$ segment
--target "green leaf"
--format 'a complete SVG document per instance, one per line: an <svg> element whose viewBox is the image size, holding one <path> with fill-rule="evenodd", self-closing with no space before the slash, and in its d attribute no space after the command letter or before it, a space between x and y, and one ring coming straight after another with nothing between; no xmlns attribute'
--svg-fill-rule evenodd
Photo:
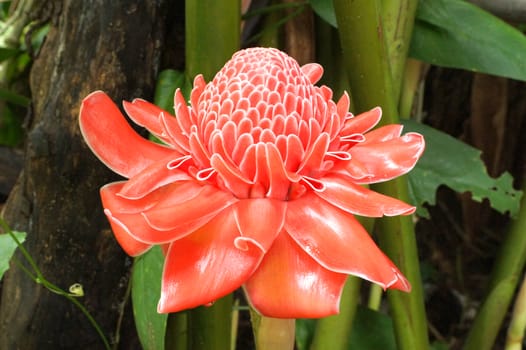
<svg viewBox="0 0 526 350"><path fill-rule="evenodd" d="M140 341L144 349L164 349L166 327L167 325L167 314L161 314L157 313L157 304L160 296L161 288L161 282L164 257L162 252L159 246L155 246L149 251L135 260L132 276L132 299L134 315L137 330Z"/></svg>
<svg viewBox="0 0 526 350"><path fill-rule="evenodd" d="M31 101L30 99L24 96L11 91L7 89L3 88L0 87L0 100L4 100L23 107L27 107Z"/></svg>
<svg viewBox="0 0 526 350"><path fill-rule="evenodd" d="M310 348L314 334L316 326L317 320L313 319L296 319L296 330L295 335L296 345L298 350L307 350Z"/></svg>
<svg viewBox="0 0 526 350"><path fill-rule="evenodd" d="M174 96L176 88L180 88L182 89L185 84L185 76L184 72L179 71L171 69L167 69L162 71L158 76L154 99L154 103L161 108L173 114L174 112Z"/></svg>
<svg viewBox="0 0 526 350"><path fill-rule="evenodd" d="M9 262L13 255L18 245L8 232L0 235L0 281L4 274L9 268ZM26 233L24 232L11 231L11 232L21 244L24 242L26 237Z"/></svg>
<svg viewBox="0 0 526 350"><path fill-rule="evenodd" d="M337 29L337 22L334 10L333 0L308 0L314 12L325 21Z"/></svg>
<svg viewBox="0 0 526 350"><path fill-rule="evenodd" d="M17 55L23 51L17 50L19 49L10 48L0 47L0 62L1 62Z"/></svg>
<svg viewBox="0 0 526 350"><path fill-rule="evenodd" d="M394 333L394 330L391 318L384 314L362 306L358 306L350 335L350 344L349 349L372 349L393 350L397 349Z"/></svg>
<svg viewBox="0 0 526 350"><path fill-rule="evenodd" d="M480 8L465 1L457 0L421 0L418 7L410 51L410 56L440 66L459 68L522 80L526 80L526 36L515 28Z"/></svg>
<svg viewBox="0 0 526 350"><path fill-rule="evenodd" d="M431 127L409 120L403 121L406 131L414 131L424 135L426 142L426 150L414 169L409 174L409 190L417 206L417 214L427 218L429 214L422 204L427 203L434 205L436 201L436 189L443 184L460 193L469 192L474 200L480 202L485 198L489 200L491 207L502 213L509 212L512 217L516 216L519 209L522 192L514 189L512 176L506 172L497 178L493 178L488 175L483 162L480 157L481 151Z"/></svg>

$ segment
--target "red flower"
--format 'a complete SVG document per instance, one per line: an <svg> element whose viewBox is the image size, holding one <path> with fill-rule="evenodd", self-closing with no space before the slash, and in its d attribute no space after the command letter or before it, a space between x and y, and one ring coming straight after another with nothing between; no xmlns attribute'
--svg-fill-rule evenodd
<svg viewBox="0 0 526 350"><path fill-rule="evenodd" d="M352 214L374 217L412 214L415 208L396 199L368 190L360 185L390 180L411 170L424 150L424 137L415 133L401 134L401 125L389 125L370 131L382 117L380 107L354 117L349 111L349 97L345 93L336 104L332 99L332 91L326 86L314 86L323 73L319 64L298 65L295 60L276 49L252 48L236 53L208 85L201 76L196 76L188 107L179 89L175 95L175 116L143 100L124 102L124 109L135 123L145 127L166 144L161 145L148 141L134 132L110 98L100 90L91 94L83 101L80 114L80 126L86 142L103 163L129 180L108 184L101 189L102 201L116 238L125 251L132 256L141 255L153 245L161 245L166 255L158 312L173 312L209 303L243 286L251 304L264 315L289 318L326 316L338 312L340 295L347 275L356 275L385 287L409 291L409 283L394 265L379 249Z"/></svg>

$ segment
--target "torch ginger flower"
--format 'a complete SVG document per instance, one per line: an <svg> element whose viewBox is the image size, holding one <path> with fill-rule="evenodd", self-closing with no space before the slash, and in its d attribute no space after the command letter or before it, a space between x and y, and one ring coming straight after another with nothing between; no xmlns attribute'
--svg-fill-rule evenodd
<svg viewBox="0 0 526 350"><path fill-rule="evenodd" d="M102 202L116 238L124 250L133 257L142 254L153 245L161 245L166 254L158 312L173 312L209 303L243 286L250 304L263 315L284 318L321 317L338 313L340 296L347 275L355 275L388 288L410 291L408 281L378 247L353 215L375 217L412 214L416 208L396 199L372 191L360 185L390 180L411 170L424 150L424 138L415 132L401 136L402 125L390 125L371 130L381 119L381 108L376 108L356 116L348 112L350 102L347 93L334 103L331 88L314 86L324 71L319 64L298 65L295 60L277 49L251 48L237 52L208 85L200 75L195 78L189 106L178 89L175 95L175 116L141 99L123 103L125 111L136 124L143 126L162 141L164 145L148 141L133 131L117 107L106 94L97 90L84 99L80 113L80 127L87 144L104 164L129 180L107 184L101 190Z"/></svg>

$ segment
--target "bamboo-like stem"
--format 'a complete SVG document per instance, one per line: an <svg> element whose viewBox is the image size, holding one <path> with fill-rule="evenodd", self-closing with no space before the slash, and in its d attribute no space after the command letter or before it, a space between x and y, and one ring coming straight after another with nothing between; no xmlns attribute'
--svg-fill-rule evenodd
<svg viewBox="0 0 526 350"><path fill-rule="evenodd" d="M336 350L344 350L349 349L349 336L356 311L360 291L361 281L358 277L349 276L342 294L340 306L340 314L328 317L318 320L310 350L323 350L327 349Z"/></svg>
<svg viewBox="0 0 526 350"><path fill-rule="evenodd" d="M383 110L383 124L399 123L397 104L398 98L395 94L388 52L384 35L381 25L382 21L379 1L361 0L350 1L342 0L334 0L335 9L345 61L347 66L354 103L358 112L380 105ZM381 247L396 264L412 284L412 292L389 291L388 295L396 333L397 344L400 349L420 349L424 350L429 348L423 295L414 229L411 217L401 216L378 219L377 227ZM402 177L395 180L373 186L374 190L408 202L407 180ZM411 13L399 13L401 20L412 21ZM403 41L410 40L407 36Z"/></svg>
<svg viewBox="0 0 526 350"><path fill-rule="evenodd" d="M510 304L516 289L522 272L526 263L526 214L526 196L523 196L519 215L512 225L500 249L499 255L496 260L488 288L489 292L482 305L476 317L472 327L464 345L464 350L479 350L492 349L494 343ZM526 184L523 189L526 190Z"/></svg>
<svg viewBox="0 0 526 350"><path fill-rule="evenodd" d="M406 60L410 44L410 40L414 25L414 18L418 2L417 0L399 0L395 1L389 0L381 0L379 8L381 13L381 20L380 25L382 26L389 60L389 67L393 83L393 95L396 101L398 101L406 67Z"/></svg>
<svg viewBox="0 0 526 350"><path fill-rule="evenodd" d="M505 350L521 350L526 329L526 274L522 281L521 287L517 295L516 301L507 335L506 346Z"/></svg>
<svg viewBox="0 0 526 350"><path fill-rule="evenodd" d="M256 347L259 350L293 350L295 342L295 319L286 319L266 317L259 314L253 309L250 309L251 315L251 319Z"/></svg>
<svg viewBox="0 0 526 350"><path fill-rule="evenodd" d="M185 36L186 74L191 80L198 74L202 74L207 81L211 80L216 73L239 48L240 44L241 10L240 0L188 0L185 4ZM231 344L231 324L233 297L230 295L216 301L211 307L200 307L188 311L188 347L193 350L224 349L229 349Z"/></svg>
<svg viewBox="0 0 526 350"><path fill-rule="evenodd" d="M241 10L241 5L240 0L188 0L185 4L185 39L186 74L191 78L198 74L203 74L206 81L210 80L240 46Z"/></svg>

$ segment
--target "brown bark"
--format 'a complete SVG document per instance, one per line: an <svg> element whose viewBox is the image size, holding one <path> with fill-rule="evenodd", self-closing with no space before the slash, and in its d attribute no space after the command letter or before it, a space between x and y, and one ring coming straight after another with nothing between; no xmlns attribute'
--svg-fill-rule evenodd
<svg viewBox="0 0 526 350"><path fill-rule="evenodd" d="M98 191L100 186L117 178L92 155L83 141L78 128L77 117L81 100L93 90L100 89L107 92L117 101L139 97L151 98L163 41L165 5L164 0L58 1L51 2L55 7L53 24L31 72L31 88L33 96L33 116L25 149L24 169L5 207L4 217L14 229L29 232L25 246L29 251L46 278L66 290L72 283L82 283L86 296L80 299L99 323L108 338L113 339L118 336L116 328L122 312L131 261L116 243L101 209ZM102 342L83 314L66 299L50 292L27 277L20 268L13 265L4 279L0 307L0 349L102 349ZM121 344L120 348L139 348L138 344L133 342L133 325L120 331L127 335L129 345Z"/></svg>

